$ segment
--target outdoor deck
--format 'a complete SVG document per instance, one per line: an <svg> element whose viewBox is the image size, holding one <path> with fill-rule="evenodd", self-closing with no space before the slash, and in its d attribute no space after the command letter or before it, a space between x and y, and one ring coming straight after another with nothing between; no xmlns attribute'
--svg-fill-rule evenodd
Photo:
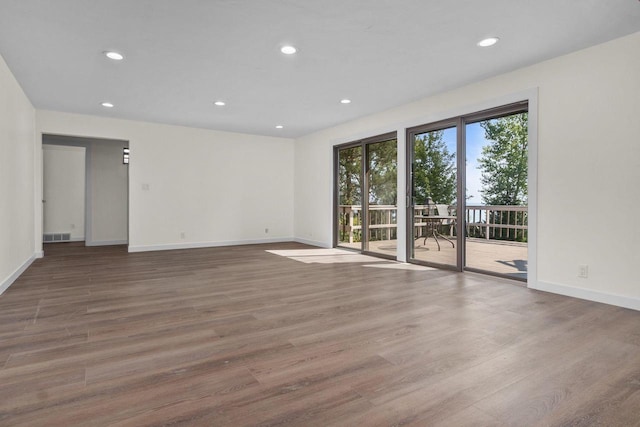
<svg viewBox="0 0 640 427"><path fill-rule="evenodd" d="M467 251L466 258L466 266L472 268L503 274L522 279L527 279L527 243L505 242L490 240L468 238L466 244ZM438 251L437 245L433 238L428 238L425 245L422 237L415 241L415 256L417 260L442 264L455 264L456 251L449 242L440 239L441 250ZM395 256L397 240L385 240L369 242L369 252ZM340 243L341 247L360 249L360 243Z"/></svg>
<svg viewBox="0 0 640 427"><path fill-rule="evenodd" d="M465 267L512 276L521 279L527 279L527 244L516 241L526 239L528 231L528 207L524 205L512 206L466 205L463 224L466 237L466 254ZM450 243L443 239L439 239L440 249L432 236L424 240L425 235L431 236L433 227L446 236L452 236L453 232L444 220L456 219L454 206L436 205L414 205L414 236L421 236L414 241L415 260L447 265L456 265L457 250ZM397 205L370 205L365 216L368 224L370 240L368 251L391 256L395 258L397 242L394 238L397 232ZM340 205L338 213L339 223L338 234L345 243L339 243L341 247L360 249L361 245L359 241L363 232L363 211L361 205ZM427 221L432 216L437 222Z"/></svg>

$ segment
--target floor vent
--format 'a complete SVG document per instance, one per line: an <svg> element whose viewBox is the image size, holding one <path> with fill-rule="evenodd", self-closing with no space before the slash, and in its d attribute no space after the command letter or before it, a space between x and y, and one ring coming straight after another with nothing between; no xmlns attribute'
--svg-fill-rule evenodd
<svg viewBox="0 0 640 427"><path fill-rule="evenodd" d="M43 236L43 242L67 242L71 240L71 236L69 235L72 233L44 233Z"/></svg>

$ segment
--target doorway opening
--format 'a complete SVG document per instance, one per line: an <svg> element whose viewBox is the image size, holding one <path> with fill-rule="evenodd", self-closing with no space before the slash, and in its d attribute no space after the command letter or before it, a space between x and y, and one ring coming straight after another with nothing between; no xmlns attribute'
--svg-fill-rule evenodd
<svg viewBox="0 0 640 427"><path fill-rule="evenodd" d="M123 153L128 154L129 145L128 141L43 134L43 243L84 241L85 246L123 245L129 242L128 217L128 190L129 184L128 163L125 163Z"/></svg>

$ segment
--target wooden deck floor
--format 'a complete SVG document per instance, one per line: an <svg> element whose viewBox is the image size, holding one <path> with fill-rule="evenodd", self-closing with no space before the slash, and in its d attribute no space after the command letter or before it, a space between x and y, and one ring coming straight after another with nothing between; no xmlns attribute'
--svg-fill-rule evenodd
<svg viewBox="0 0 640 427"><path fill-rule="evenodd" d="M640 425L640 312L530 290L493 277L399 264L346 251L313 249L294 243L127 254L124 247L85 248L76 244L47 245L45 259L37 260L0 298L0 426L144 426L148 425L259 426L493 426Z"/></svg>
<svg viewBox="0 0 640 427"><path fill-rule="evenodd" d="M509 242L488 241L481 239L467 239L466 266L478 269L507 275L526 280L527 274L527 245L523 243ZM456 265L456 249L448 242L440 239L440 250L433 238L427 238L426 243L423 238L415 239L415 259L422 261L443 264ZM396 257L397 240L375 241L369 243L369 251ZM359 249L360 243L340 245L344 247Z"/></svg>

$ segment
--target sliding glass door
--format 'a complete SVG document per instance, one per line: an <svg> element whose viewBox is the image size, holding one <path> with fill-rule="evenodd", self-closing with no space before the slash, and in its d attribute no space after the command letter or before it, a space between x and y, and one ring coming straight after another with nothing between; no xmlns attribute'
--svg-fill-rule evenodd
<svg viewBox="0 0 640 427"><path fill-rule="evenodd" d="M528 208L528 104L523 102L412 128L407 130L407 186L408 204L407 213L408 259L413 262L458 270L469 270L526 280L527 272Z"/></svg>
<svg viewBox="0 0 640 427"><path fill-rule="evenodd" d="M354 142L335 148L336 215L335 220L335 246L355 249L394 259L397 255L397 139L394 133Z"/></svg>
<svg viewBox="0 0 640 427"><path fill-rule="evenodd" d="M528 115L525 110L513 113L490 112L470 117L465 121L466 179L466 212L465 267L470 270L484 271L526 280L528 265Z"/></svg>
<svg viewBox="0 0 640 427"><path fill-rule="evenodd" d="M362 168L363 150L361 145L341 148L336 151L337 213L337 219L336 223L337 229L336 242L338 246L357 249L362 249Z"/></svg>
<svg viewBox="0 0 640 427"><path fill-rule="evenodd" d="M407 221L411 234L408 240L409 246L408 254L411 260L455 268L458 268L457 233L458 178L457 173L457 128L455 122L447 122L411 129L408 136L410 173L409 180L410 206Z"/></svg>
<svg viewBox="0 0 640 427"><path fill-rule="evenodd" d="M395 258L397 253L397 140L394 138L383 141L365 144L366 158L366 185L368 197L366 207L366 226L367 230L364 250L370 252Z"/></svg>

